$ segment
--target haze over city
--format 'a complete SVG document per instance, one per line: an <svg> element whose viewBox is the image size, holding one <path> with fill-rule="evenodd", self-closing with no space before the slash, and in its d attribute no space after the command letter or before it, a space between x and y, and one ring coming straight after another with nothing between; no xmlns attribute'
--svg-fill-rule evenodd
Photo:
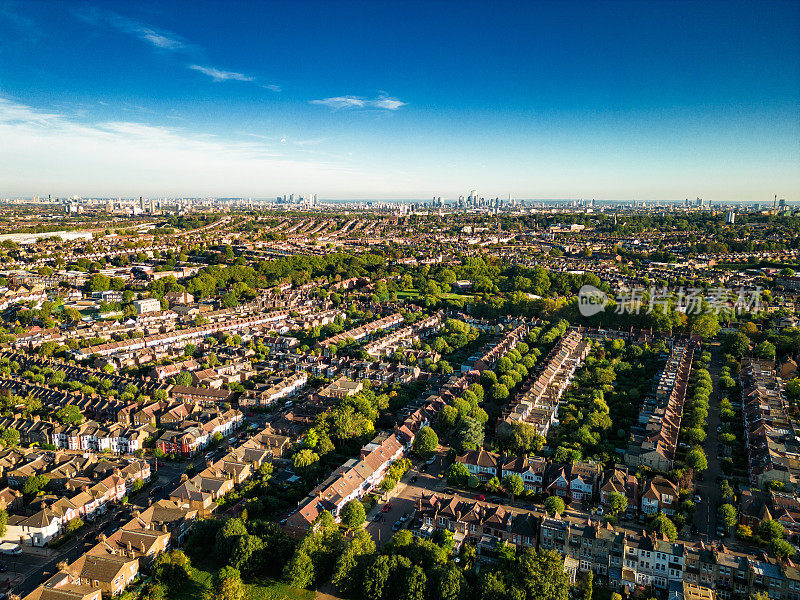
<svg viewBox="0 0 800 600"><path fill-rule="evenodd" d="M175 3L83 2L58 3L2 1L0 11L0 196L215 196L272 197L289 189L313 189L326 198L420 199L434 195L454 198L475 187L488 195L527 198L680 199L702 196L714 201L768 201L774 193L797 200L800 190L800 41L800 6L792 2L465 2L351 2L241 3L232 11L214 2Z"/></svg>
<svg viewBox="0 0 800 600"><path fill-rule="evenodd" d="M800 600L800 16L800 0L729 1L221 0L134 2L118 0L0 0L0 600Z"/></svg>

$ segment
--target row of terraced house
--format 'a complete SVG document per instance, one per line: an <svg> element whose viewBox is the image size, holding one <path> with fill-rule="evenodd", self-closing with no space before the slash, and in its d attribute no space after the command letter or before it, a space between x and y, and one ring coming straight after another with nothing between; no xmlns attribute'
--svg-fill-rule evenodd
<svg viewBox="0 0 800 600"><path fill-rule="evenodd" d="M671 470L673 466L694 351L694 343L681 343L675 342L661 374L655 393L646 398L639 413L638 422L633 425L625 455L625 463L633 467L644 466L664 472Z"/></svg>
<svg viewBox="0 0 800 600"><path fill-rule="evenodd" d="M546 437L552 425L557 423L560 398L569 385L575 372L591 350L591 343L579 333L571 330L556 344L547 356L544 366L536 377L528 380L512 401L508 403L498 421L497 428L499 433L512 427L514 423L527 423L535 428L537 434Z"/></svg>
<svg viewBox="0 0 800 600"><path fill-rule="evenodd" d="M88 522L107 511L109 505L120 502L130 491L137 481L146 482L150 480L150 465L145 461L130 459L102 459L94 454L78 454L61 451L50 451L15 449L3 450L0 460L9 487L4 496L12 498L4 540L34 546L43 546L63 534L68 523L79 518ZM21 496L13 491L20 489L28 479L41 475L47 483L46 493L35 498L26 506L22 501Z"/></svg>
<svg viewBox="0 0 800 600"><path fill-rule="evenodd" d="M196 519L210 515L217 505L215 501L252 475L262 464L282 455L289 442L288 438L276 435L267 428L235 448L191 479L185 478L167 499L158 501L142 511L135 511L131 519L110 535L100 534L98 543L71 563L59 566L58 571L22 600L100 600L104 597L118 597L143 574L149 573L154 560L159 554L183 543Z"/></svg>
<svg viewBox="0 0 800 600"><path fill-rule="evenodd" d="M549 517L541 512L482 502L458 496L430 494L417 499L413 524L414 532L422 536L431 536L435 530L451 531L457 549L463 544L475 545L479 554L490 559L496 557L499 542L522 549L529 548L557 551L564 558L564 568L574 583L581 572L593 572L595 582L630 594L651 587L668 594L670 599L720 598L724 600L743 600L756 593L762 593L774 600L800 600L800 570L792 563L731 550L722 544L712 545L672 542L666 538L604 524L590 519L574 517Z"/></svg>

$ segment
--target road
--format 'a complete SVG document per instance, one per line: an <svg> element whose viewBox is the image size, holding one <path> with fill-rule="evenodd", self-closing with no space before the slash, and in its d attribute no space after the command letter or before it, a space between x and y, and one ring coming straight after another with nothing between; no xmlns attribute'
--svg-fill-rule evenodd
<svg viewBox="0 0 800 600"><path fill-rule="evenodd" d="M719 442L717 429L721 423L719 415L720 405L719 378L721 366L721 356L719 343L707 346L712 356L709 371L712 380L713 390L709 398L709 412L707 420L707 438L704 445L707 456L708 468L704 474L704 481L695 481L696 491L700 493L702 500L696 505L694 523L699 533L708 535L709 539L716 539L716 520L717 508L721 502L721 496L719 478L723 476L721 462L718 457L717 449Z"/></svg>
<svg viewBox="0 0 800 600"><path fill-rule="evenodd" d="M8 570L4 573L0 573L0 582L10 579L15 592L23 597L32 591L41 581L44 575L55 572L57 563L64 561L71 562L96 543L98 533L111 534L130 518L130 511L115 506L98 520L80 530L77 537L70 540L57 549L26 547L20 557L1 557L0 564L5 564ZM130 498L130 508L144 508L158 500L166 498L173 489L179 485L181 476L194 466L194 472L199 472L204 468L206 461L203 453L189 461L175 462L165 462L158 470L154 470L152 483ZM211 451L215 460L223 456L227 449L224 445Z"/></svg>
<svg viewBox="0 0 800 600"><path fill-rule="evenodd" d="M57 549L26 547L21 556L15 557L17 561L16 567L21 582L16 585L14 591L23 597L31 592L41 581L44 575L55 573L57 563L64 561L71 562L75 560L95 543L97 535L102 532L107 535L119 528L129 517L128 512L117 507L114 507L95 521L90 523L78 532L77 536L71 539Z"/></svg>
<svg viewBox="0 0 800 600"><path fill-rule="evenodd" d="M386 543L393 535L392 526L404 513L413 514L416 499L424 493L441 492L446 486L446 481L437 477L444 469L443 460L445 453L438 453L434 463L426 468L426 473L421 473L418 469L421 465L417 464L409 470L389 495L389 500L392 509L383 514L382 509L387 502L379 502L367 515L366 529L379 547ZM376 514L382 515L385 520L378 522L372 521ZM418 479L413 483L409 482L415 475ZM411 520L409 519L404 526L408 526Z"/></svg>

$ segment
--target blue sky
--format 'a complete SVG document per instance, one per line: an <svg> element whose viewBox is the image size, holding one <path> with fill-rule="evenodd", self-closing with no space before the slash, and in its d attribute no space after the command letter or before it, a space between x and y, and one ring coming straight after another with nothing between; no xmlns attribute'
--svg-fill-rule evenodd
<svg viewBox="0 0 800 600"><path fill-rule="evenodd" d="M0 177L0 196L33 195L269 196L313 191L326 198L452 198L476 188L484 196L512 194L519 198L680 199L699 195L713 200L768 200L774 193L795 201L800 195L800 2L466 2L334 2L39 2L0 0Z"/></svg>

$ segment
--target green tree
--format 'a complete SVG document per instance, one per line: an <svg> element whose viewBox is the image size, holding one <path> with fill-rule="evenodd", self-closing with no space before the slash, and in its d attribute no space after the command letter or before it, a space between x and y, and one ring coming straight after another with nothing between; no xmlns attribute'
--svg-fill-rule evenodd
<svg viewBox="0 0 800 600"><path fill-rule="evenodd" d="M8 512L4 509L0 509L0 538L6 535L7 530Z"/></svg>
<svg viewBox="0 0 800 600"><path fill-rule="evenodd" d="M435 574L434 600L460 600L464 595L467 589L466 580L461 572L454 564L450 564L438 570Z"/></svg>
<svg viewBox="0 0 800 600"><path fill-rule="evenodd" d="M787 395L791 398L795 400L800 399L800 378L794 378L787 382L785 386L785 390Z"/></svg>
<svg viewBox="0 0 800 600"><path fill-rule="evenodd" d="M207 591L205 596L206 600L243 600L245 596L245 589L241 579L241 575L238 569L230 566L223 566L214 576L211 588Z"/></svg>
<svg viewBox="0 0 800 600"><path fill-rule="evenodd" d="M189 560L183 551L175 549L157 556L153 564L152 571L155 579L160 583L170 588L175 588L189 581L191 565Z"/></svg>
<svg viewBox="0 0 800 600"><path fill-rule="evenodd" d="M750 340L745 334L740 331L727 334L722 340L722 347L725 352L733 355L738 358L742 357L749 351L750 345Z"/></svg>
<svg viewBox="0 0 800 600"><path fill-rule="evenodd" d="M768 551L770 555L779 558L790 558L795 554L794 547L789 542L783 539L773 539L768 542Z"/></svg>
<svg viewBox="0 0 800 600"><path fill-rule="evenodd" d="M240 535L236 541L233 547L230 558L230 565L246 573L255 573L260 570L258 561L265 546L264 542L258 537L253 535Z"/></svg>
<svg viewBox="0 0 800 600"><path fill-rule="evenodd" d="M502 383L496 383L490 387L490 395L492 399L496 402L500 402L508 398L510 393L508 386Z"/></svg>
<svg viewBox="0 0 800 600"><path fill-rule="evenodd" d="M307 470L317 465L319 457L316 453L309 449L302 449L294 456L293 461L294 468L300 470Z"/></svg>
<svg viewBox="0 0 800 600"><path fill-rule="evenodd" d="M712 312L708 312L693 317L691 321L690 328L691 334L698 335L705 339L709 339L715 337L719 332L721 328L719 322L718 316Z"/></svg>
<svg viewBox="0 0 800 600"><path fill-rule="evenodd" d="M729 529L736 525L737 519L737 513L735 508L730 504L725 503L719 507L718 512L725 526Z"/></svg>
<svg viewBox="0 0 800 600"><path fill-rule="evenodd" d="M515 473L516 474L510 474L503 478L503 488L511 497L513 502L514 497L519 496L524 490L524 482L521 476Z"/></svg>
<svg viewBox="0 0 800 600"><path fill-rule="evenodd" d="M382 600L385 596L386 590L390 575L390 557L385 555L381 555L366 568L362 581L362 598L365 600Z"/></svg>
<svg viewBox="0 0 800 600"><path fill-rule="evenodd" d="M658 535L664 534L671 542L677 539L677 529L674 523L663 513L659 512L650 522L650 530Z"/></svg>
<svg viewBox="0 0 800 600"><path fill-rule="evenodd" d="M426 426L421 428L414 438L413 446L413 450L418 456L425 457L435 452L439 442L438 437L434 430L431 428Z"/></svg>
<svg viewBox="0 0 800 600"><path fill-rule="evenodd" d="M70 534L74 533L80 529L84 524L83 520L79 517L71 520L66 523L65 529L66 533Z"/></svg>
<svg viewBox="0 0 800 600"><path fill-rule="evenodd" d="M308 553L303 550L298 549L287 564L284 573L284 577L291 586L301 588L306 588L310 586L314 580L315 576L314 564Z"/></svg>
<svg viewBox="0 0 800 600"><path fill-rule="evenodd" d="M458 411L454 406L446 405L441 410L438 417L438 424L445 430L451 430L455 425L459 416Z"/></svg>
<svg viewBox="0 0 800 600"><path fill-rule="evenodd" d="M756 357L765 359L774 360L776 353L776 349L775 345L765 340L754 347L753 353Z"/></svg>
<svg viewBox="0 0 800 600"><path fill-rule="evenodd" d="M687 465L696 471L705 471L708 467L707 459L704 450L699 446L695 446L687 453L686 460Z"/></svg>
<svg viewBox="0 0 800 600"><path fill-rule="evenodd" d="M461 424L456 433L456 437L459 446L462 450L475 449L483 445L484 437L483 427L480 422L470 417L462 417Z"/></svg>
<svg viewBox="0 0 800 600"><path fill-rule="evenodd" d="M689 440L693 444L698 444L703 442L706 438L706 434L705 430L700 427L695 427L687 430L686 434Z"/></svg>
<svg viewBox="0 0 800 600"><path fill-rule="evenodd" d="M544 505L545 511L551 516L555 516L560 514L564 512L565 507L565 503L560 497L556 496L550 496L545 500Z"/></svg>
<svg viewBox="0 0 800 600"><path fill-rule="evenodd" d="M348 528L354 530L360 528L366 519L366 512L363 504L359 500L355 499L347 503L342 509L341 518L342 524Z"/></svg>
<svg viewBox="0 0 800 600"><path fill-rule="evenodd" d="M55 414L56 419L61 423L65 425L77 425L83 422L83 416L78 407L74 405L66 405L57 411Z"/></svg>
<svg viewBox="0 0 800 600"><path fill-rule="evenodd" d="M446 478L449 485L457 487L462 487L466 485L470 475L469 471L463 463L455 462L449 466L446 472Z"/></svg>
<svg viewBox="0 0 800 600"><path fill-rule="evenodd" d="M89 292L107 291L110 289L111 283L110 278L101 274L97 273L92 275L87 282L87 288Z"/></svg>
<svg viewBox="0 0 800 600"><path fill-rule="evenodd" d="M757 528L759 536L765 540L782 539L785 533L785 529L781 523L772 519L761 521Z"/></svg>
<svg viewBox="0 0 800 600"><path fill-rule="evenodd" d="M420 566L415 565L406 571L402 587L402 591L399 596L400 600L426 600L427 576Z"/></svg>
<svg viewBox="0 0 800 600"><path fill-rule="evenodd" d="M614 515L618 515L619 513L623 512L627 509L628 505L628 501L626 496L622 494L617 492L613 492L610 496L609 501L611 509Z"/></svg>
<svg viewBox="0 0 800 600"><path fill-rule="evenodd" d="M527 549L519 559L517 571L519 579L527 594L528 600L569 600L570 583L567 575L564 570L563 558L556 551L549 551L537 552L532 549Z"/></svg>
<svg viewBox="0 0 800 600"><path fill-rule="evenodd" d="M352 597L357 596L361 589L361 583L358 574L360 569L375 551L375 544L370 534L363 529L358 529L344 551L337 560L332 581L339 591L346 597Z"/></svg>
<svg viewBox="0 0 800 600"><path fill-rule="evenodd" d="M245 525L242 519L238 518L233 518L227 520L219 529L216 534L215 545L215 554L218 560L223 563L228 561L239 539L248 533Z"/></svg>
<svg viewBox="0 0 800 600"><path fill-rule="evenodd" d="M32 496L36 495L48 485L49 481L49 476L42 474L38 475L28 476L24 481L22 487L22 492L27 496Z"/></svg>
<svg viewBox="0 0 800 600"><path fill-rule="evenodd" d="M0 435L0 440L4 447L12 448L17 446L20 441L20 434L16 429L12 428L6 428Z"/></svg>

